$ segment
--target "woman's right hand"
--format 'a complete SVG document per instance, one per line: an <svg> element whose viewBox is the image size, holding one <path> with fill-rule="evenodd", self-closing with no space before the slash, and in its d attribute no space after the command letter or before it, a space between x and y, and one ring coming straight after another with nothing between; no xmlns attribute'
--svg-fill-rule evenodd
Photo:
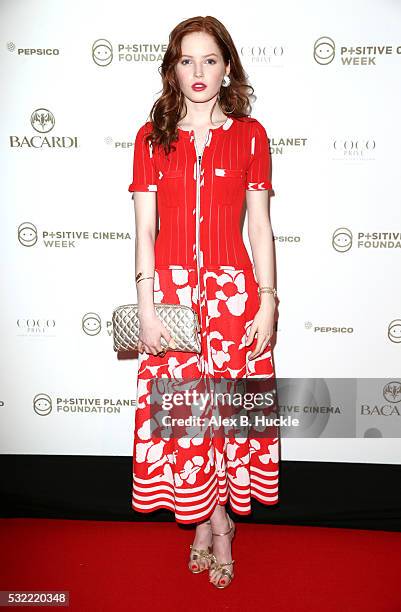
<svg viewBox="0 0 401 612"><path fill-rule="evenodd" d="M171 348L172 349L176 348L175 342L165 326L156 314L155 312L150 315L140 316L140 326L138 346L138 352L144 353L144 351L150 354L156 355ZM161 337L165 338L169 345L167 348L161 345Z"/></svg>

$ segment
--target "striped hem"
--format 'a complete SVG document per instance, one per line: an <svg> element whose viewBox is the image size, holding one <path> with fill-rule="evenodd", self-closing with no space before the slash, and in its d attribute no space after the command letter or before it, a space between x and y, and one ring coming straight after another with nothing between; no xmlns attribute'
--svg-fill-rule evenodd
<svg viewBox="0 0 401 612"><path fill-rule="evenodd" d="M218 504L223 505L229 502L231 509L239 515L251 515L251 499L253 498L265 505L273 505L279 502L278 487L278 470L274 470L269 473L250 465L250 483L242 486L235 483L230 475L222 476L214 473L204 485L180 491L171 483L167 481L161 482L159 478L143 479L133 475L132 509L142 513L147 513L162 509L166 509L174 512L176 522L187 524L204 521L209 518Z"/></svg>
<svg viewBox="0 0 401 612"><path fill-rule="evenodd" d="M145 514L164 509L172 511L175 515L175 519L177 523L187 524L191 524L199 522L203 522L209 519L213 513L217 505L224 505L228 502L233 512L239 515L247 516L251 514L251 506L240 508L235 505L230 498L216 500L209 508L195 515L191 515L187 517L183 517L181 514L177 513L174 504L167 501L161 501L146 509L140 507L133 501L132 506L133 510ZM264 505L273 505L277 504L279 500L278 495L274 500L266 501L262 499L259 495L251 493L251 498L255 499Z"/></svg>

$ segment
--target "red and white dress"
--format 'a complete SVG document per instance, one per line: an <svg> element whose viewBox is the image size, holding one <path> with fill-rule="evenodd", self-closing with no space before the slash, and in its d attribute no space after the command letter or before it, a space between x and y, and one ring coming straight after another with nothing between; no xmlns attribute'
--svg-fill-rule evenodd
<svg viewBox="0 0 401 612"><path fill-rule="evenodd" d="M197 312L201 327L201 354L168 350L164 357L138 353L137 400L134 435L132 508L140 512L150 512L163 507L172 510L178 523L193 523L207 520L217 505L229 502L232 510L241 515L251 514L251 496L266 505L276 504L278 500L279 466L279 435L249 438L184 436L180 439L166 439L153 435L151 400L151 379L248 378L274 378L270 341L257 359L248 360L249 354L256 348L257 336L249 347L245 345L246 334L259 307L256 274L243 241L240 227L246 191L271 189L269 140L262 124L252 117L236 118L228 117L224 124L208 132L202 153L197 150L194 132L178 128L179 138L168 156L158 147L145 142L144 137L152 128L149 121L139 128L135 140L132 181L128 191L156 191L160 227L155 244L154 302L183 304L192 307Z"/></svg>

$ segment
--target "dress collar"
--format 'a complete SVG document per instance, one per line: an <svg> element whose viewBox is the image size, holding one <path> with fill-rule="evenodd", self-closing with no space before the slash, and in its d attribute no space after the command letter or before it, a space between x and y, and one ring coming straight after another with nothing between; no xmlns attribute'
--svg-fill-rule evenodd
<svg viewBox="0 0 401 612"><path fill-rule="evenodd" d="M227 133L227 132L233 124L235 119L232 117L227 117L226 121L223 124L216 128L210 128L210 132L217 135ZM185 130L180 127L178 127L179 134L185 138L190 138L194 134L194 130Z"/></svg>

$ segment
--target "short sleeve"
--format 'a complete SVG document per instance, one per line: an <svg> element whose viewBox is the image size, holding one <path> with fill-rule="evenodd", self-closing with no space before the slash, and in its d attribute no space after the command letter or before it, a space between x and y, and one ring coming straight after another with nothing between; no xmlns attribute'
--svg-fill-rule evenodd
<svg viewBox="0 0 401 612"><path fill-rule="evenodd" d="M252 129L252 133L250 143L250 162L247 170L246 189L251 191L258 190L267 190L272 189L271 176L271 159L269 141L265 128L260 122L256 120L251 123Z"/></svg>
<svg viewBox="0 0 401 612"><path fill-rule="evenodd" d="M148 123L141 126L138 131L135 139L133 161L133 174L132 181L128 188L129 192L139 191L146 192L157 191L157 185L153 146L151 142L144 139L149 132Z"/></svg>

